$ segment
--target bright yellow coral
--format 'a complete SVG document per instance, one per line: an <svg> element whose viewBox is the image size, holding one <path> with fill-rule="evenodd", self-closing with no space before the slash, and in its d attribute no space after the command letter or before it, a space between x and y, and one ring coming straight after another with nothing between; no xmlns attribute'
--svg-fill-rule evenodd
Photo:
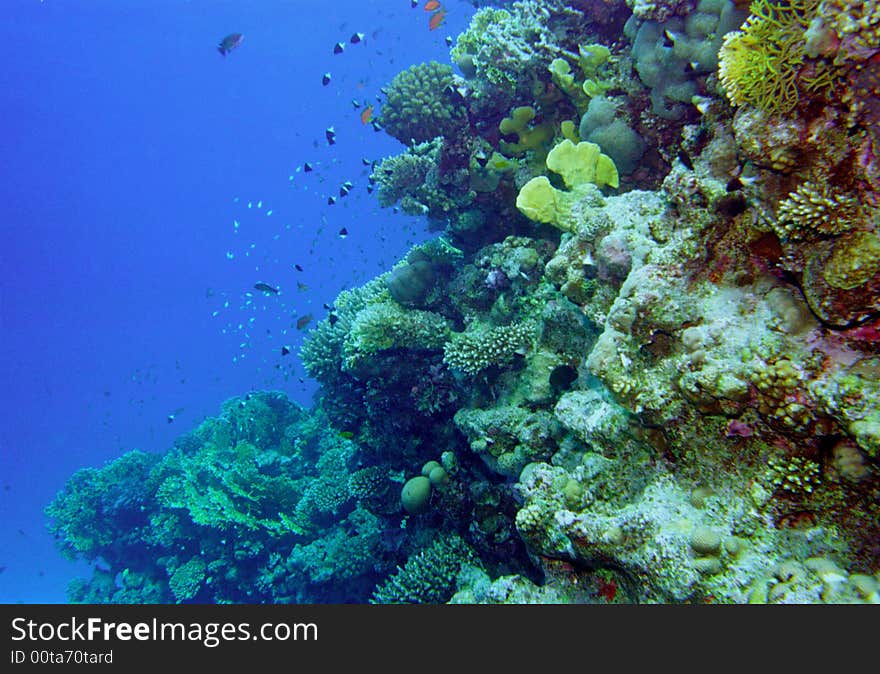
<svg viewBox="0 0 880 674"><path fill-rule="evenodd" d="M613 160L606 155L602 154L599 145L589 142L574 143L570 140L566 139L554 147L547 157L546 164L548 169L560 175L569 189L585 183L593 183L601 187L606 185L615 188L619 187L619 176Z"/></svg>
<svg viewBox="0 0 880 674"><path fill-rule="evenodd" d="M536 111L530 106L522 106L514 109L509 117L504 118L499 125L499 131L505 135L518 135L518 143L501 141L500 146L502 151L510 155L520 156L531 150L537 156L539 161L545 156L546 150L553 138L554 132L552 124L545 122L534 126L530 125L536 116Z"/></svg>
<svg viewBox="0 0 880 674"><path fill-rule="evenodd" d="M546 164L548 169L560 175L569 191L556 189L545 175L533 178L521 188L516 203L517 208L531 220L552 225L565 231L572 231L576 225L572 216L574 202L580 197L581 188L588 184L617 188L619 184L618 172L612 159L603 153L597 144L584 141L576 144L567 138L554 147L547 157Z"/></svg>
<svg viewBox="0 0 880 674"><path fill-rule="evenodd" d="M750 7L751 14L741 29L727 34L719 52L719 78L730 101L735 105L747 103L767 112L782 114L790 113L797 105L799 98L797 77L805 59L805 33L815 13L820 0L754 0Z"/></svg>

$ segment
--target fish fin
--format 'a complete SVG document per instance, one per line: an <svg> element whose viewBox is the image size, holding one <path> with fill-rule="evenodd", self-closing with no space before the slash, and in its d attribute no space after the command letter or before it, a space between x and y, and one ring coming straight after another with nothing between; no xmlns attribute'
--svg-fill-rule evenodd
<svg viewBox="0 0 880 674"><path fill-rule="evenodd" d="M225 56L227 52L222 46L220 47L218 47L218 52L225 57Z"/></svg>

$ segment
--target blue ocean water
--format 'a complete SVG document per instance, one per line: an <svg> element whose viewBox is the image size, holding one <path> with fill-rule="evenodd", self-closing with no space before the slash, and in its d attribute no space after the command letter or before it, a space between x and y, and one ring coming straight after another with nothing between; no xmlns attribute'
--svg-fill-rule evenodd
<svg viewBox="0 0 880 674"><path fill-rule="evenodd" d="M340 289L358 284L389 268L415 243L430 236L425 221L383 210L366 190L370 161L401 151L399 143L360 120L365 105L374 104L382 86L407 66L432 59L449 60L445 38L462 32L475 8L462 0L448 0L445 26L429 32L427 15L407 0L7 0L0 23L4 54L0 77L0 277L0 380L3 384L3 422L0 426L0 602L64 602L66 584L80 568L60 557L46 529L43 509L75 470L98 466L134 448L161 453L180 435L219 410L222 401L255 389L277 389L306 406L315 390L296 356L303 334L296 321L319 320ZM226 34L242 32L242 45L224 57L215 48ZM277 295L253 289L260 281L280 290ZM339 188L346 180L354 184L350 195L340 198ZM337 143L329 145L324 131L333 126ZM365 33L362 43L349 43L355 32ZM336 42L346 43L341 54L332 53Z"/></svg>

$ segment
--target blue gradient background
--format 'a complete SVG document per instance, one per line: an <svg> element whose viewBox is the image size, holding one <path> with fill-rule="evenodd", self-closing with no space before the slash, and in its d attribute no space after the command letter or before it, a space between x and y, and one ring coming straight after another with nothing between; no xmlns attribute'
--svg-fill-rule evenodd
<svg viewBox="0 0 880 674"><path fill-rule="evenodd" d="M77 468L97 467L131 449L160 452L231 397L256 389L279 389L307 406L316 387L306 378L296 354L303 335L291 325L307 313L319 320L340 289L364 282L392 266L413 243L429 236L425 221L382 210L365 190L369 169L361 162L401 151L399 143L361 123L351 99L373 101L392 76L415 62L449 59L444 39L463 31L474 9L462 0L446 1L447 24L429 33L427 14L406 0L192 0L6 0L0 20L0 121L0 380L3 384L0 450L0 602L64 602L66 583L84 569L60 557L46 531L43 509ZM216 50L217 41L230 32L244 33L243 45L224 58ZM334 56L331 47L359 30L366 40ZM352 194L330 207L326 202L346 179L355 184ZM279 286L281 294L266 297L251 288L259 280ZM333 124L338 144L328 147L323 131ZM296 172L306 160L316 164L314 173ZM325 71L334 75L330 87L320 85ZM281 345L289 345L294 353L282 359ZM342 226L351 234L343 240L336 235Z"/></svg>

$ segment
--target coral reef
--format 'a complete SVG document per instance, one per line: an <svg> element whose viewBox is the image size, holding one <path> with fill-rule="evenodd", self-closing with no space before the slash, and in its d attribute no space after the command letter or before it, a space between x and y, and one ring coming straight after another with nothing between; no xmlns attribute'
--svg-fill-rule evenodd
<svg viewBox="0 0 880 674"><path fill-rule="evenodd" d="M321 388L310 411L268 392L235 399L161 457L132 452L103 468L78 471L46 511L62 552L94 563L93 577L70 584L73 601L478 603L659 602L719 603L880 602L880 109L880 12L876 0L754 0L748 10L728 0L554 2L516 2L480 9L451 49L452 66L426 63L403 72L387 88L382 124L409 147L372 170L380 205L425 217L442 235L413 249L387 273L340 295L307 337L299 356Z"/></svg>

